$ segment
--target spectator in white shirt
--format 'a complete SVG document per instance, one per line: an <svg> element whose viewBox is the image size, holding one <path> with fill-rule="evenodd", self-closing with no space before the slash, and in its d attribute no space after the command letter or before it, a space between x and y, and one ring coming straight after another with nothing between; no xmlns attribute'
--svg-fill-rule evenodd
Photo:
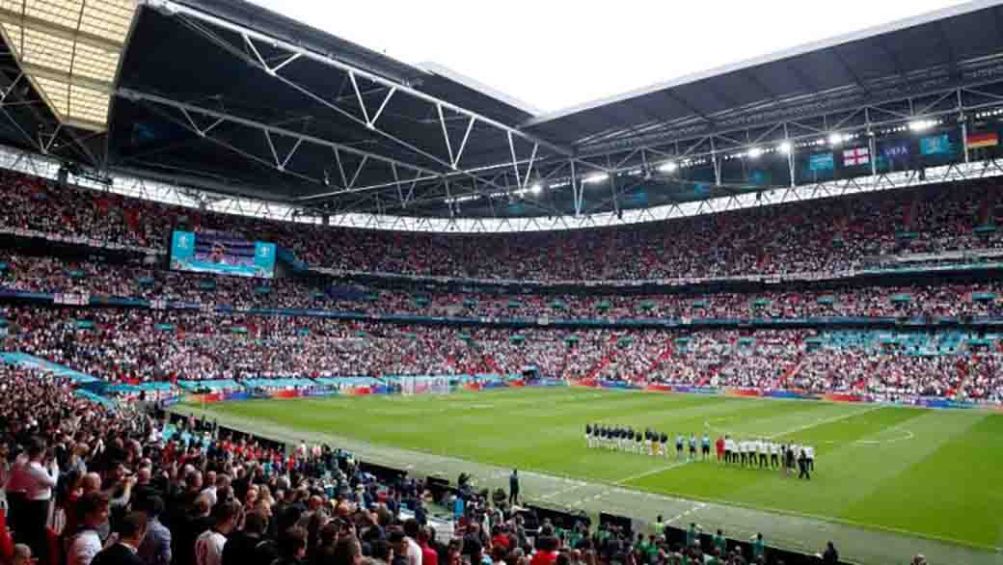
<svg viewBox="0 0 1003 565"><path fill-rule="evenodd" d="M213 511L214 525L199 536L196 541L195 547L196 565L221 565L224 546L228 535L235 529L240 520L241 507L238 503L230 501L221 503L214 507Z"/></svg>
<svg viewBox="0 0 1003 565"><path fill-rule="evenodd" d="M31 548L33 554L44 560L46 555L45 533L52 496L52 489L57 483L59 471L56 461L47 451L45 442L39 438L34 438L27 447L27 463L22 463L13 469L9 483L17 490L23 492L23 504L16 526L19 540Z"/></svg>
<svg viewBox="0 0 1003 565"><path fill-rule="evenodd" d="M94 558L102 549L102 542L98 532L107 524L109 513L109 499L107 495L98 491L84 493L76 505L77 518L80 525L78 530L71 536L66 559L68 565L89 565Z"/></svg>

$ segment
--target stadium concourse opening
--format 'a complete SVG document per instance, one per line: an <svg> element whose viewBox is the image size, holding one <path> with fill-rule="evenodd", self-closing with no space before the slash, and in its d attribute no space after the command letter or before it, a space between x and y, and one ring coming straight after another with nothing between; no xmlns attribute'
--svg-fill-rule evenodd
<svg viewBox="0 0 1003 565"><path fill-rule="evenodd" d="M0 4L0 34L8 48L0 63L0 513L0 562L60 565L459 564L568 565L711 563L998 563L1003 545L1003 474L1003 176L999 140L1003 115L1003 14L997 2L979 1L718 69L564 112L541 116L436 66L414 67L239 0L146 0L139 3L38 0Z"/></svg>

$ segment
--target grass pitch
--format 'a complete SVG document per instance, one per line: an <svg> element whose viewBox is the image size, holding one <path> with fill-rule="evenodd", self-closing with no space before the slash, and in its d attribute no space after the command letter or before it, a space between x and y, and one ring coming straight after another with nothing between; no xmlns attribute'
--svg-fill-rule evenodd
<svg viewBox="0 0 1003 565"><path fill-rule="evenodd" d="M671 495L802 515L936 539L996 551L1003 543L1003 414L986 411L948 411L802 401L764 400L566 388L550 389L527 388L436 396L404 397L340 397L324 399L250 401L211 405L208 410L304 430L329 432L379 445L387 445ZM585 423L597 421L690 434L708 431L712 438L726 432L738 437L766 437L816 446L816 471L810 482L797 481L776 471L730 467L711 462L690 462L588 448L582 434ZM525 492L528 499L544 494Z"/></svg>

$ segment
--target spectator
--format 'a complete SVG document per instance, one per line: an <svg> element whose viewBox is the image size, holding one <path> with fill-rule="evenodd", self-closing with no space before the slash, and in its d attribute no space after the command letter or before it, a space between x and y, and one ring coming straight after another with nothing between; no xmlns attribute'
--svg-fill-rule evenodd
<svg viewBox="0 0 1003 565"><path fill-rule="evenodd" d="M832 541L828 541L825 549L819 557L820 557L824 565L838 565L839 561L839 554Z"/></svg>
<svg viewBox="0 0 1003 565"><path fill-rule="evenodd" d="M138 552L147 531L147 519L145 513L133 512L126 515L120 522L117 528L118 532L117 541L99 552L92 561L92 565L144 565L144 561L139 557Z"/></svg>
<svg viewBox="0 0 1003 565"><path fill-rule="evenodd" d="M15 533L19 540L31 547L33 553L43 559L47 552L45 537L45 530L52 500L52 490L57 484L59 473L58 463L41 438L35 437L30 442L27 449L27 458L14 466L9 480L15 490L23 491L23 502L19 510L20 516L17 522Z"/></svg>
<svg viewBox="0 0 1003 565"><path fill-rule="evenodd" d="M277 556L277 551L270 539L265 538L265 534L268 528L268 518L263 510L256 509L246 512L242 529L231 534L224 545L221 561L222 565L269 565Z"/></svg>
<svg viewBox="0 0 1003 565"><path fill-rule="evenodd" d="M136 500L135 509L144 512L147 519L147 531L137 553L145 565L171 565L172 561L171 544L171 531L161 523L160 518L164 511L164 502L158 495L142 495L135 493Z"/></svg>
<svg viewBox="0 0 1003 565"><path fill-rule="evenodd" d="M90 565L94 558L102 549L102 540L98 531L107 526L109 515L109 500L107 495L101 492L93 491L83 495L76 505L76 510L79 528L76 532L71 532L70 543L67 553L67 565Z"/></svg>
<svg viewBox="0 0 1003 565"><path fill-rule="evenodd" d="M278 544L278 557L271 563L274 565L298 565L302 563L307 551L307 531L302 528L294 526L284 531L279 537Z"/></svg>
<svg viewBox="0 0 1003 565"><path fill-rule="evenodd" d="M235 529L240 517L240 506L234 502L223 502L214 508L212 513L213 521L213 526L204 532L195 541L195 555L197 565L221 565L223 552L228 536Z"/></svg>
<svg viewBox="0 0 1003 565"><path fill-rule="evenodd" d="M354 535L347 535L340 538L335 544L334 559L331 565L361 565L363 561L362 549L358 540Z"/></svg>

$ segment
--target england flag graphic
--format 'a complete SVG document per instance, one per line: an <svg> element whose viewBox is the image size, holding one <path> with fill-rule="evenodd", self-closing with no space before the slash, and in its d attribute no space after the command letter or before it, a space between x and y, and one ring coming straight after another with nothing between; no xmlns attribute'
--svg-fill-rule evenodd
<svg viewBox="0 0 1003 565"><path fill-rule="evenodd" d="M869 157L869 147L859 147L857 148L847 149L843 151L843 160L844 166L855 166L868 164L870 160Z"/></svg>

